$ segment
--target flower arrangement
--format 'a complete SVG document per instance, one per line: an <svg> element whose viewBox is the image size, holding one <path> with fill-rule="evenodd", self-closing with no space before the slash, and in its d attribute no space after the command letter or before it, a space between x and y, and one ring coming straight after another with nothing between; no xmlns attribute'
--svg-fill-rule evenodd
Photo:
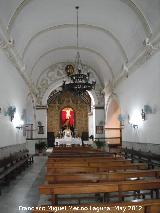
<svg viewBox="0 0 160 213"><path fill-rule="evenodd" d="M97 148L100 149L100 148L104 148L106 144L105 145L105 141L103 141L95 140L94 143L95 143Z"/></svg>

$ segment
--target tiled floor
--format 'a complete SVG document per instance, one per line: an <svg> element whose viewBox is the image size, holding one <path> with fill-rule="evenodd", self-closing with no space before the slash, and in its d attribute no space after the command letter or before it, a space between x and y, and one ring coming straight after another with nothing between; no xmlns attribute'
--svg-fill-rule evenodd
<svg viewBox="0 0 160 213"><path fill-rule="evenodd" d="M16 177L16 179L11 181L9 185L10 186L4 186L2 191L2 195L0 197L0 213L23 213L30 212L32 211L24 210L19 210L21 206L26 207L30 207L37 206L39 200L39 196L38 187L40 184L44 183L44 178L45 172L44 165L47 159L47 157L39 156L41 157L35 157L34 159L34 163L23 171L21 174Z"/></svg>

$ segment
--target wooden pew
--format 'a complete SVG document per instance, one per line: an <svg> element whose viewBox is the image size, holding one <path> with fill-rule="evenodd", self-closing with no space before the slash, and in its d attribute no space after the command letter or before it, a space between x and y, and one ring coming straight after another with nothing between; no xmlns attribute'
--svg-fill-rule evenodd
<svg viewBox="0 0 160 213"><path fill-rule="evenodd" d="M51 168L72 167L101 167L112 166L117 165L115 166L127 165L131 165L131 161L129 160L121 160L117 161L113 160L113 161L111 160L107 162L103 161L95 162L94 159L92 163L92 161L88 162L80 161L62 162L47 162L47 168Z"/></svg>
<svg viewBox="0 0 160 213"><path fill-rule="evenodd" d="M85 213L101 212L108 213L152 213L160 213L160 201L159 199L153 200L147 200L141 201L134 203L134 202L114 203L101 204L97 203L91 204L89 205L85 204L77 206L71 206L73 205L67 206L45 206L35 207L33 211L32 209L32 213L56 213L54 212L61 213Z"/></svg>
<svg viewBox="0 0 160 213"><path fill-rule="evenodd" d="M33 163L33 155L29 155L28 150L25 150L21 151L10 154L11 155L0 160L0 195L2 194L1 189L3 185L4 182L8 182L14 178L15 178L17 174L18 174L28 166L28 165Z"/></svg>
<svg viewBox="0 0 160 213"><path fill-rule="evenodd" d="M112 156L106 156L108 157L104 156L96 157L93 155L94 156L86 157L81 158L83 157L53 157L53 156L51 157L50 155L47 162L74 162L72 161L77 162L107 162L111 160L112 161L123 160L123 161L127 159L125 159L121 157L116 157L116 158ZM132 160L127 160L129 161L130 161Z"/></svg>
<svg viewBox="0 0 160 213"><path fill-rule="evenodd" d="M45 179L49 184L58 183L66 183L85 182L98 182L117 181L124 181L130 178L135 178L154 177L159 178L160 176L160 170L135 170L137 171L132 171L114 172L106 172L88 173L83 173L61 174L47 174L45 178Z"/></svg>
<svg viewBox="0 0 160 213"><path fill-rule="evenodd" d="M70 195L77 194L81 194L90 193L94 194L97 193L101 193L118 192L118 196L120 201L124 201L123 200L125 196L124 192L129 191L149 190L153 191L154 189L156 192L156 197L158 200L159 196L160 183L160 179L152 179L150 180L142 180L130 181L112 182L96 183L77 183L57 184L44 184L39 187L40 194L51 195L52 195L52 200L53 204L56 204L57 200L57 196L55 195L70 194ZM105 201L105 196L104 199Z"/></svg>
<svg viewBox="0 0 160 213"><path fill-rule="evenodd" d="M89 151L100 152L99 150L94 149L91 147L87 147L77 146L79 147L73 146L75 147L54 147L52 152L54 153L57 152L75 152L73 151L79 152L83 152L81 151L85 152Z"/></svg>
<svg viewBox="0 0 160 213"><path fill-rule="evenodd" d="M73 158L66 158L62 159L63 158L51 159L53 158L48 159L47 163L52 163L57 164L64 163L62 164L75 163L103 163L118 162L125 162L123 163L130 162L131 164L131 160L129 159L125 160L127 159L119 158L111 158L99 157L101 158L95 157L90 157L88 158L74 158L72 159L74 160L70 160Z"/></svg>
<svg viewBox="0 0 160 213"><path fill-rule="evenodd" d="M47 169L47 173L77 173L88 172L86 173L93 172L100 172L107 171L124 170L146 169L146 165L142 163L131 163L133 164L125 165L104 165L104 167L102 163L102 165L95 166L89 167L91 166L85 166L87 167L82 166L76 167L78 166L72 167L64 167L66 166L58 167L48 167Z"/></svg>
<svg viewBox="0 0 160 213"><path fill-rule="evenodd" d="M49 157L79 157L77 156L81 157L96 156L106 156L111 157L115 156L115 153L104 152L91 149L89 150L75 148L77 149L71 148L66 150L64 149L62 149L55 151L52 152Z"/></svg>
<svg viewBox="0 0 160 213"><path fill-rule="evenodd" d="M48 157L62 157L60 158L65 157L71 157L69 158L78 157L94 157L92 156L97 157L95 156L100 157L104 157L102 156L111 157L115 157L115 156L114 152L113 154L104 153L98 152L100 153L89 153L81 152L83 153L77 152L78 153L74 152L69 152L65 153L54 153L53 155L53 153Z"/></svg>

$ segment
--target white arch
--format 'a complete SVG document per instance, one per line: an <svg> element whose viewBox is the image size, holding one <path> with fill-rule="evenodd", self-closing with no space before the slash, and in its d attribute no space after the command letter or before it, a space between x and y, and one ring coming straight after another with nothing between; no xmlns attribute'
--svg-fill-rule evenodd
<svg viewBox="0 0 160 213"><path fill-rule="evenodd" d="M96 30L106 34L106 36L109 35L116 44L120 50L121 54L122 53L124 60L125 61L127 62L128 61L128 57L126 52L119 39L117 37L119 36L115 36L111 30L105 29L101 27L97 26L90 25L84 24L79 24L80 29L81 28L84 28ZM74 28L77 26L74 24L63 24L65 25L52 26L48 28L42 30L38 32L30 38L30 39L27 43L27 44L24 49L22 53L22 58L24 58L25 54L27 51L32 42L40 35L47 32L61 29L70 28Z"/></svg>
<svg viewBox="0 0 160 213"><path fill-rule="evenodd" d="M40 60L48 54L55 51L60 50L75 50L78 48L75 46L66 46L62 47L58 47L53 49L51 49L40 56L36 61L32 67L31 72L31 76L32 74L32 73L34 70L34 69ZM113 73L112 68L107 59L103 57L100 53L92 49L85 47L79 47L79 50L83 50L93 53L99 57L104 61L108 68L112 77L113 78L114 78L114 74Z"/></svg>
<svg viewBox="0 0 160 213"><path fill-rule="evenodd" d="M132 9L137 16L143 27L144 31L146 35L146 36L151 37L152 33L151 26L150 28L149 22L145 16L144 15L142 11L142 9L141 9L131 0L119 0L122 2L126 4ZM11 30L13 27L15 21L17 17L27 4L28 4L32 1L34 0L23 0L17 7L13 13L13 14L10 19L7 27L8 31L11 32Z"/></svg>
<svg viewBox="0 0 160 213"><path fill-rule="evenodd" d="M48 88L43 96L42 101L42 105L47 105L47 101L49 96L53 90L55 90L61 86L62 84L62 80L57 81L55 84L50 85L50 87ZM98 100L96 96L96 94L94 90L90 91L87 91L90 96L91 100L93 101L94 105L98 104Z"/></svg>

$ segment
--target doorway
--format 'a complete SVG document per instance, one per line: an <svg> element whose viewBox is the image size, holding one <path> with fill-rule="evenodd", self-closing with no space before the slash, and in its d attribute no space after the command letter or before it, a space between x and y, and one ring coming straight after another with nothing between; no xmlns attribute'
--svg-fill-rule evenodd
<svg viewBox="0 0 160 213"><path fill-rule="evenodd" d="M112 97L110 101L109 102L108 107L106 113L106 119L105 132L105 136L107 139L107 141L109 148L121 146L122 144L122 131L119 119L118 118L121 113L121 111L119 103L117 99L117 98Z"/></svg>

